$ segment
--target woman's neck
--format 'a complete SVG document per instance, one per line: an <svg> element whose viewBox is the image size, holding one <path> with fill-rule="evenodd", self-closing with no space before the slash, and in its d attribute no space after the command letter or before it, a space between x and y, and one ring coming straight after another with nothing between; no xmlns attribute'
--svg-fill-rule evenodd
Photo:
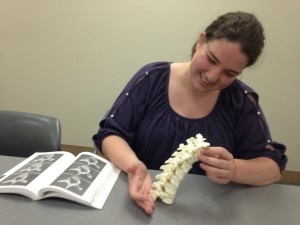
<svg viewBox="0 0 300 225"><path fill-rule="evenodd" d="M211 96L218 96L220 92L220 90L209 91L207 92L202 91L195 89L192 82L190 70L190 66L191 62L185 62L183 63L178 63L174 64L174 68L175 76L177 76L178 82L180 82L190 95L190 96L196 100L200 98L210 97Z"/></svg>
<svg viewBox="0 0 300 225"><path fill-rule="evenodd" d="M171 106L178 114L188 118L199 118L203 117L207 115L211 112L215 105L217 101L220 91L203 92L196 89L194 87L191 80L190 69L190 63L189 62L185 63L177 63L171 64L171 69L169 87L169 101Z"/></svg>

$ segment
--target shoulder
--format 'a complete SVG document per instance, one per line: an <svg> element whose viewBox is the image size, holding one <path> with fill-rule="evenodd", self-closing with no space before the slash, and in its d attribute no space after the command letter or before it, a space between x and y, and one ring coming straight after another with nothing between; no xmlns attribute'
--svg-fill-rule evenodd
<svg viewBox="0 0 300 225"><path fill-rule="evenodd" d="M239 80L236 80L232 85L232 89L236 89L238 93L243 94L241 95L245 95L246 94L249 98L250 96L250 99L256 103L258 103L259 99L259 96L257 92L252 88L243 82Z"/></svg>
<svg viewBox="0 0 300 225"><path fill-rule="evenodd" d="M245 98L243 97L248 96L250 95L253 100L256 102L254 103L258 103L259 97L259 96L255 90L243 82L239 80L235 80L227 89L227 93L228 92L236 97Z"/></svg>
<svg viewBox="0 0 300 225"><path fill-rule="evenodd" d="M146 84L151 86L151 85L156 83L160 80L166 79L167 76L162 76L164 75L168 75L170 70L170 62L154 62L145 65L138 70L134 75L129 82L129 86L134 87Z"/></svg>
<svg viewBox="0 0 300 225"><path fill-rule="evenodd" d="M138 97L139 96L146 96L153 95L159 91L163 90L165 87L168 81L169 74L170 68L170 62L154 62L145 65L138 70L131 78L123 90L121 94L128 93L136 93Z"/></svg>
<svg viewBox="0 0 300 225"><path fill-rule="evenodd" d="M147 64L143 66L143 67L138 70L137 74L140 74L159 73L163 71L170 70L170 66L171 62L154 62Z"/></svg>
<svg viewBox="0 0 300 225"><path fill-rule="evenodd" d="M249 86L243 82L239 80L235 80L232 84L223 90L222 93L223 102L228 106L232 108L232 107L237 109L238 108L240 109L246 106L246 105L251 108L255 108L258 104L259 98L259 96L256 91Z"/></svg>

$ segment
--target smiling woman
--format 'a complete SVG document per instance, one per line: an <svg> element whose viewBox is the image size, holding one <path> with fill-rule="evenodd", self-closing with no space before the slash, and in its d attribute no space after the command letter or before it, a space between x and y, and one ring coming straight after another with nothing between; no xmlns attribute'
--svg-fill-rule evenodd
<svg viewBox="0 0 300 225"><path fill-rule="evenodd" d="M148 64L141 68L131 79L117 98L106 118L101 121L98 133L93 136L94 143L107 158L128 174L129 182L129 193L132 199L149 214L153 213L154 202L150 194L152 183L151 176L146 169L159 169L177 148L179 144L199 133L210 143L210 147L202 150L198 157L199 161L193 164L188 173L204 175L216 183L223 184L234 182L256 186L269 184L278 181L287 162L285 154L285 146L272 140L265 118L258 101L258 94L251 88L236 78L245 68L255 63L264 45L264 34L261 24L254 15L244 12L230 12L219 17L202 32L193 48L191 61L182 63L158 62Z"/></svg>
<svg viewBox="0 0 300 225"><path fill-rule="evenodd" d="M240 51L240 44L237 42L232 42L224 38L214 40L207 42L205 40L205 33L203 32L200 37L196 46L196 50L191 61L190 70L192 81L196 80L194 83L194 87L196 90L198 85L199 91L206 92L215 90L217 95L219 91L230 85L235 79L237 75L241 73L248 63L248 57L244 53Z"/></svg>
<svg viewBox="0 0 300 225"><path fill-rule="evenodd" d="M248 60L247 66L251 66L256 62L262 51L264 47L264 41L265 39L264 34L264 30L260 22L259 22L254 14L239 12L230 12L219 17L214 21L205 29L206 37L206 41L208 42L212 40L225 38L230 41L241 45L241 51L248 56ZM194 55L198 42L198 40L192 48L192 56Z"/></svg>

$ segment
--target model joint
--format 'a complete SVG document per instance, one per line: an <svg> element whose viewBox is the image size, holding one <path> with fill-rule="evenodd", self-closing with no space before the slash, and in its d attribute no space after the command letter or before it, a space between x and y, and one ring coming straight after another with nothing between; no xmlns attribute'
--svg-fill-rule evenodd
<svg viewBox="0 0 300 225"><path fill-rule="evenodd" d="M157 175L156 176L157 181L154 182L151 192L152 197L153 197L155 201L158 197L164 204L171 204L174 202L177 190L183 178L189 171L192 167L193 163L198 162L198 156L203 148L210 146L210 144L204 141L206 140L201 134L197 134L196 137L192 137L186 140L187 144L180 144L178 148L172 155L160 168L163 172Z"/></svg>

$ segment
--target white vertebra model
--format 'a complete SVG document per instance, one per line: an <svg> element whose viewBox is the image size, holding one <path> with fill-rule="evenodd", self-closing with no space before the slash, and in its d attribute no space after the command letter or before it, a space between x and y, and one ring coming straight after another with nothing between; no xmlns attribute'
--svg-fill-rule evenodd
<svg viewBox="0 0 300 225"><path fill-rule="evenodd" d="M163 172L155 176L158 181L153 183L153 187L151 191L151 194L155 201L158 197L164 204L171 204L174 202L177 190L179 185L183 178L188 172L192 168L192 164L198 160L198 156L200 153L201 149L210 146L210 144L204 141L206 140L201 134L197 134L196 137L192 137L186 140L188 144L180 144L179 147L172 155L169 159L165 161L165 164L160 167Z"/></svg>

